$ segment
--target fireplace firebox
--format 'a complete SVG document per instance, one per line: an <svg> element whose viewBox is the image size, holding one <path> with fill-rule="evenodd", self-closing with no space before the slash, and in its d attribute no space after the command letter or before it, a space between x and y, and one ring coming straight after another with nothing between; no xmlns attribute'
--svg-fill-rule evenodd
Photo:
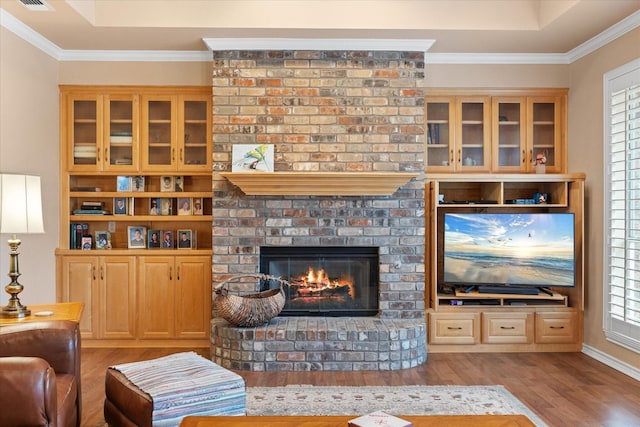
<svg viewBox="0 0 640 427"><path fill-rule="evenodd" d="M379 306L379 252L377 247L267 247L260 247L260 272L286 279L291 284L285 288L286 302L280 316L374 316L378 314ZM264 283L263 290L269 287L269 283Z"/></svg>

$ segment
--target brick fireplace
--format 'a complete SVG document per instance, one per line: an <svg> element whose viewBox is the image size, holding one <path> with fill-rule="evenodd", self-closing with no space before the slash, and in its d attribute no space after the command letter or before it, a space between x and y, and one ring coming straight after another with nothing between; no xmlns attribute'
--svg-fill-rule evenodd
<svg viewBox="0 0 640 427"><path fill-rule="evenodd" d="M237 369L262 370L384 370L408 368L426 362L424 250L423 102L424 52L350 51L233 51L213 51L214 159L213 186L213 281L218 284L233 275L260 272L260 247L377 247L379 254L379 276L378 315L369 317L279 317L262 328L234 328L214 316L212 323L212 359L221 365ZM231 170L232 144L263 144L275 144L275 171L322 172L419 172L418 176L389 196L248 196L219 174Z"/></svg>

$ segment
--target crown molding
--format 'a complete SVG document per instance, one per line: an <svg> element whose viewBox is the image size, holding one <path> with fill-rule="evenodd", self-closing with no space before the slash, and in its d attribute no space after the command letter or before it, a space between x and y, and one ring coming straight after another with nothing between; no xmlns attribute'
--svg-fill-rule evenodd
<svg viewBox="0 0 640 427"><path fill-rule="evenodd" d="M640 11L636 11L624 19L592 38L566 53L569 63L571 63L589 54L611 42L632 30L640 26Z"/></svg>
<svg viewBox="0 0 640 427"><path fill-rule="evenodd" d="M426 51L425 64L569 64L591 53L630 31L640 26L640 11L636 12L577 47L566 53L548 54L536 54L518 53L514 54L486 53L427 53L436 40L428 39L282 39L267 38L263 39L253 38L203 38L204 42L210 51L172 51L74 50L64 50L35 31L0 7L0 25L55 59L59 61L135 62L206 62L212 60L211 51L216 50L361 50L384 51Z"/></svg>
<svg viewBox="0 0 640 427"><path fill-rule="evenodd" d="M434 43L434 39L335 39L295 38L203 38L204 42L211 51L234 50L330 50L375 51L428 51Z"/></svg>
<svg viewBox="0 0 640 427"><path fill-rule="evenodd" d="M63 50L40 34L29 27L9 13L0 7L0 25L40 50L59 61Z"/></svg>
<svg viewBox="0 0 640 427"><path fill-rule="evenodd" d="M427 52L425 59L425 64L570 64L565 54L533 54L519 53L515 54L483 53L431 53Z"/></svg>
<svg viewBox="0 0 640 427"><path fill-rule="evenodd" d="M208 51L153 51L131 50L66 50L61 53L60 58L61 61L84 61L107 62L126 62L130 61L135 62L208 62L212 61L212 53Z"/></svg>

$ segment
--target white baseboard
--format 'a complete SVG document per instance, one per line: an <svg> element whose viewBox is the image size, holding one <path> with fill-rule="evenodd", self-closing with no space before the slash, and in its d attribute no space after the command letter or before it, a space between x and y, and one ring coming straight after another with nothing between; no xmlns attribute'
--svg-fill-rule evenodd
<svg viewBox="0 0 640 427"><path fill-rule="evenodd" d="M603 363L608 366L621 372L639 381L640 381L640 369L614 358L609 355L598 350L594 348L583 344L582 352L587 355Z"/></svg>

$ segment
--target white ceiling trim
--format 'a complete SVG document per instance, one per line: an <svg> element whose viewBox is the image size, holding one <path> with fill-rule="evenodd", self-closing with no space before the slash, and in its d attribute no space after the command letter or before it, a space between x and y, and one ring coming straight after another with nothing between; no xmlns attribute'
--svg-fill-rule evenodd
<svg viewBox="0 0 640 427"><path fill-rule="evenodd" d="M365 51L418 51L425 52L429 50L436 40L430 39L325 39L299 38L295 39L289 38L203 38L204 42L211 51L242 50L342 50Z"/></svg>
<svg viewBox="0 0 640 427"><path fill-rule="evenodd" d="M596 36L588 40L570 51L566 55L570 63L574 62L618 38L630 31L640 26L640 11L637 11L627 17Z"/></svg>
<svg viewBox="0 0 640 427"><path fill-rule="evenodd" d="M0 25L34 46L55 59L60 60L62 49L25 24L0 7Z"/></svg>
<svg viewBox="0 0 640 427"><path fill-rule="evenodd" d="M520 53L516 54L478 53L431 53L427 52L425 59L425 64L568 64L569 62L566 54L532 54Z"/></svg>
<svg viewBox="0 0 640 427"><path fill-rule="evenodd" d="M206 62L212 60L210 51L121 51L83 50L64 50L35 31L0 7L0 25L57 60L62 61L129 62ZM428 51L436 40L428 39L272 39L207 38L202 39L210 50L268 50L291 49L312 50L373 50ZM569 64L587 55L639 26L640 26L640 10L567 53L557 54L529 54L525 53L509 54L483 53L427 53L425 59L426 64Z"/></svg>
<svg viewBox="0 0 640 427"><path fill-rule="evenodd" d="M212 53L208 51L154 51L132 50L64 50L60 56L60 61L84 61L107 62L207 62L212 61Z"/></svg>

